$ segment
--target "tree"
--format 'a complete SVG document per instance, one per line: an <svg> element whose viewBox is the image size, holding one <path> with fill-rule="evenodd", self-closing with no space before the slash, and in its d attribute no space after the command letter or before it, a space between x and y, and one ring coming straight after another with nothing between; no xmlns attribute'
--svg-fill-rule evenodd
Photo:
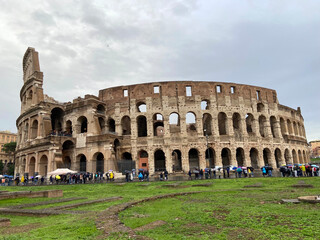
<svg viewBox="0 0 320 240"><path fill-rule="evenodd" d="M11 143L7 143L3 145L2 150L3 151L9 154L14 153L16 148L16 142L9 142Z"/></svg>
<svg viewBox="0 0 320 240"><path fill-rule="evenodd" d="M14 174L15 162L15 156L16 142L9 142L11 143L7 143L3 145L2 150L4 152L8 154L13 154L14 159L13 163L8 163L7 166L8 170L7 171L9 175L13 175ZM3 169L2 170L3 172Z"/></svg>

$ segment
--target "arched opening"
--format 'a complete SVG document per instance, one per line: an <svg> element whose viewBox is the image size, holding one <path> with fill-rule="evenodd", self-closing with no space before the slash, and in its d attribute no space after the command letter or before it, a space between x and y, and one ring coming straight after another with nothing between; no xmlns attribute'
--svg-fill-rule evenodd
<svg viewBox="0 0 320 240"><path fill-rule="evenodd" d="M104 171L104 155L100 152L99 152L96 157L96 172L98 172L103 173Z"/></svg>
<svg viewBox="0 0 320 240"><path fill-rule="evenodd" d="M115 120L113 118L109 118L108 121L108 131L112 133L115 133L116 129L115 128Z"/></svg>
<svg viewBox="0 0 320 240"><path fill-rule="evenodd" d="M208 136L212 135L212 116L210 114L206 113L204 114L203 115L203 132L204 136Z"/></svg>
<svg viewBox="0 0 320 240"><path fill-rule="evenodd" d="M293 122L294 135L297 136L298 136L298 133L297 126L296 122Z"/></svg>
<svg viewBox="0 0 320 240"><path fill-rule="evenodd" d="M266 147L263 151L264 166L271 166L271 151L267 148Z"/></svg>
<svg viewBox="0 0 320 240"><path fill-rule="evenodd" d="M182 164L181 151L179 150L174 150L172 153L172 157L173 171L181 171L182 169Z"/></svg>
<svg viewBox="0 0 320 240"><path fill-rule="evenodd" d="M259 130L261 137L266 137L266 128L265 130L266 126L266 117L262 115L260 116L259 117Z"/></svg>
<svg viewBox="0 0 320 240"><path fill-rule="evenodd" d="M234 134L236 138L240 138L242 136L241 131L241 117L239 113L234 113L232 117L233 124L233 128Z"/></svg>
<svg viewBox="0 0 320 240"><path fill-rule="evenodd" d="M206 163L206 167L211 168L211 167L215 167L215 151L211 148L207 148L205 152Z"/></svg>
<svg viewBox="0 0 320 240"><path fill-rule="evenodd" d="M231 164L230 165L231 161L231 153L230 149L226 148L223 148L221 152L222 163L223 167L229 167Z"/></svg>
<svg viewBox="0 0 320 240"><path fill-rule="evenodd" d="M138 136L139 137L146 137L147 135L147 120L145 116L138 116L137 119Z"/></svg>
<svg viewBox="0 0 320 240"><path fill-rule="evenodd" d="M192 169L199 169L199 154L197 149L191 148L193 149L190 149L188 154L189 160L189 167L190 171Z"/></svg>
<svg viewBox="0 0 320 240"><path fill-rule="evenodd" d="M226 135L227 133L227 116L224 112L220 112L218 115L218 121L219 135Z"/></svg>
<svg viewBox="0 0 320 240"><path fill-rule="evenodd" d="M34 120L32 124L31 131L31 139L33 139L37 138L38 132L38 121L36 120Z"/></svg>
<svg viewBox="0 0 320 240"><path fill-rule="evenodd" d="M210 101L205 99L206 100L202 100L201 103L201 110L209 110L210 108Z"/></svg>
<svg viewBox="0 0 320 240"><path fill-rule="evenodd" d="M31 157L29 165L29 177L34 176L35 170L35 158L33 157Z"/></svg>
<svg viewBox="0 0 320 240"><path fill-rule="evenodd" d="M243 148L237 148L236 151L236 155L237 165L240 166L244 166L244 152Z"/></svg>
<svg viewBox="0 0 320 240"><path fill-rule="evenodd" d="M148 169L148 153L146 151L142 150L138 153L139 159L139 170L140 168L147 169Z"/></svg>
<svg viewBox="0 0 320 240"><path fill-rule="evenodd" d="M186 114L186 118L187 130L189 132L196 132L196 116L193 112L189 112Z"/></svg>
<svg viewBox="0 0 320 240"><path fill-rule="evenodd" d="M254 125L254 119L253 115L249 113L249 114L246 115L246 128L247 132L249 135L254 134L253 130L254 128L253 123Z"/></svg>
<svg viewBox="0 0 320 240"><path fill-rule="evenodd" d="M270 119L270 125L273 138L276 138L280 136L277 136L276 128L277 128L276 124L277 124L276 118L273 116L271 116Z"/></svg>
<svg viewBox="0 0 320 240"><path fill-rule="evenodd" d="M68 140L64 142L62 146L62 151L67 150L73 149L74 147L74 143L72 141Z"/></svg>
<svg viewBox="0 0 320 240"><path fill-rule="evenodd" d="M258 150L254 148L251 148L250 153L251 166L255 169L259 168L258 167L258 158L259 160Z"/></svg>
<svg viewBox="0 0 320 240"><path fill-rule="evenodd" d="M80 116L82 117L79 117L77 121L79 126L80 126L80 133L85 133L87 132L88 122L86 117L84 116Z"/></svg>
<svg viewBox="0 0 320 240"><path fill-rule="evenodd" d="M180 119L179 114L175 113L171 113L169 117L169 121L170 133L179 133L180 131Z"/></svg>
<svg viewBox="0 0 320 240"><path fill-rule="evenodd" d="M115 159L118 160L119 160L120 156L119 153L120 155L120 141L117 139L115 139L114 142L114 149Z"/></svg>
<svg viewBox="0 0 320 240"><path fill-rule="evenodd" d="M46 176L47 174L48 163L48 159L46 155L43 155L40 159L39 170L39 174L42 176Z"/></svg>
<svg viewBox="0 0 320 240"><path fill-rule="evenodd" d="M105 114L105 107L101 104L100 103L97 107L97 113L101 114Z"/></svg>
<svg viewBox="0 0 320 240"><path fill-rule="evenodd" d="M124 152L122 155L122 159L125 160L131 160L132 162L132 157L131 153L128 152Z"/></svg>
<svg viewBox="0 0 320 240"><path fill-rule="evenodd" d="M290 153L288 149L285 149L285 155L284 153L285 162L286 164L290 164L291 163L290 158Z"/></svg>
<svg viewBox="0 0 320 240"><path fill-rule="evenodd" d="M136 107L137 105L137 111L140 112L146 112L147 111L147 107L145 103L144 102L141 102L137 103Z"/></svg>
<svg viewBox="0 0 320 240"><path fill-rule="evenodd" d="M104 134L105 132L105 121L103 117L100 117L98 118L100 130L100 134Z"/></svg>
<svg viewBox="0 0 320 240"><path fill-rule="evenodd" d="M293 149L292 152L293 163L296 164L298 164L298 159L296 151Z"/></svg>
<svg viewBox="0 0 320 240"><path fill-rule="evenodd" d="M66 123L66 134L70 136L72 136L72 131L73 133L72 127L72 123L69 119Z"/></svg>
<svg viewBox="0 0 320 240"><path fill-rule="evenodd" d="M63 164L62 168L66 168L70 169L71 167L71 158L69 156L65 156L63 159L62 166Z"/></svg>
<svg viewBox="0 0 320 240"><path fill-rule="evenodd" d="M276 148L274 153L275 157L276 165L278 169L280 167L282 163L282 159L281 150L278 148Z"/></svg>
<svg viewBox="0 0 320 240"><path fill-rule="evenodd" d="M165 155L163 151L161 150L157 150L154 154L154 161L155 171L165 171L166 169Z"/></svg>
<svg viewBox="0 0 320 240"><path fill-rule="evenodd" d="M163 136L164 134L164 129L163 116L160 114L154 114L153 117L153 128L154 136Z"/></svg>
<svg viewBox="0 0 320 240"><path fill-rule="evenodd" d="M287 122L287 126L289 135L292 135L293 133L291 121L288 119Z"/></svg>
<svg viewBox="0 0 320 240"><path fill-rule="evenodd" d="M130 117L126 116L125 116L121 119L122 135L131 135L131 121Z"/></svg>
<svg viewBox="0 0 320 240"><path fill-rule="evenodd" d="M260 103L258 103L257 106L257 112L262 112L264 109L264 104Z"/></svg>
<svg viewBox="0 0 320 240"><path fill-rule="evenodd" d="M283 118L280 118L280 123L281 133L284 138L286 134L286 129L285 122Z"/></svg>
<svg viewBox="0 0 320 240"><path fill-rule="evenodd" d="M64 114L64 111L60 108L53 108L51 112L51 119L52 131L58 133L62 131L62 126Z"/></svg>
<svg viewBox="0 0 320 240"><path fill-rule="evenodd" d="M85 155L83 154L82 153L79 157L80 167L80 172L86 172L87 160Z"/></svg>
<svg viewBox="0 0 320 240"><path fill-rule="evenodd" d="M303 159L301 150L298 150L298 158L299 162L298 163L302 164L303 163Z"/></svg>

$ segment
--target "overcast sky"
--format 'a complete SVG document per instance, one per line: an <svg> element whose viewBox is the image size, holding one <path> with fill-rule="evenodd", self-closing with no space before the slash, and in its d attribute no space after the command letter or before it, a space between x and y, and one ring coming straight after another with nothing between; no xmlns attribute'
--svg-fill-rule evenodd
<svg viewBox="0 0 320 240"><path fill-rule="evenodd" d="M301 107L307 133L308 141L320 139L320 14L320 1L282 0L267 1L241 0L198 0L145 0L135 1L131 0L85 1L78 0L42 1L31 0L25 1L9 0L0 0L0 77L1 81L0 108L0 130L9 130L17 133L15 122L20 113L20 105L19 92L23 84L22 73L22 57L28 47L34 47L39 53L41 70L44 74L44 92L59 101L68 101L88 93L98 95L98 90L114 86L166 80L201 80L230 82L254 85L275 89L280 103L293 108Z"/></svg>

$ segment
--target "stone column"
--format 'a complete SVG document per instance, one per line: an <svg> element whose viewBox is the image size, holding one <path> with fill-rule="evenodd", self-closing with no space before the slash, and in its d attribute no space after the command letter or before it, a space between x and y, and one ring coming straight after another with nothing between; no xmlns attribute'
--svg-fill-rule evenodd
<svg viewBox="0 0 320 240"><path fill-rule="evenodd" d="M148 152L148 158L149 172L150 174L154 174L155 172L154 156L154 154L153 150L147 150L149 151L145 150Z"/></svg>
<svg viewBox="0 0 320 240"><path fill-rule="evenodd" d="M248 167L252 165L251 162L250 155L250 151L251 150L247 151L245 149L244 147L244 166L247 166Z"/></svg>
<svg viewBox="0 0 320 240"><path fill-rule="evenodd" d="M164 151L165 157L165 162L166 170L169 172L167 173L172 173L172 161L171 150L168 148L167 147Z"/></svg>
<svg viewBox="0 0 320 240"><path fill-rule="evenodd" d="M258 152L258 162L257 160L258 164L258 166L260 169L263 165L264 166L263 151L263 149L259 149Z"/></svg>
<svg viewBox="0 0 320 240"><path fill-rule="evenodd" d="M189 170L189 164L188 153L186 149L184 148L182 148L181 151L181 159L182 169L184 172L188 172Z"/></svg>
<svg viewBox="0 0 320 240"><path fill-rule="evenodd" d="M39 164L40 166L39 152L35 152L35 172L38 172L40 175L39 171L40 173L40 168ZM48 162L49 164L49 161Z"/></svg>
<svg viewBox="0 0 320 240"><path fill-rule="evenodd" d="M238 166L237 160L236 157L236 149L235 148L231 148L230 150L231 154L230 165L234 166Z"/></svg>
<svg viewBox="0 0 320 240"><path fill-rule="evenodd" d="M207 151L202 148L200 148L199 157L199 165L200 169L204 169L208 166L206 166L206 162L205 151Z"/></svg>
<svg viewBox="0 0 320 240"><path fill-rule="evenodd" d="M281 133L281 129L280 122L277 118L274 128L274 130L276 138L280 138L282 134Z"/></svg>
<svg viewBox="0 0 320 240"><path fill-rule="evenodd" d="M233 124L232 113L228 114L227 114L226 129L226 134L230 136L233 136L234 134Z"/></svg>
<svg viewBox="0 0 320 240"><path fill-rule="evenodd" d="M222 149L220 147L216 149L216 161L215 166L219 166L222 167L223 165L222 164L222 160L221 153Z"/></svg>

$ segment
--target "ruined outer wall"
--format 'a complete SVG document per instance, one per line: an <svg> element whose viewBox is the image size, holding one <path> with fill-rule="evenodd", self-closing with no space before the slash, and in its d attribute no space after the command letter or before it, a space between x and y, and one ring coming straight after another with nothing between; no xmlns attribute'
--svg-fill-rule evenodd
<svg viewBox="0 0 320 240"><path fill-rule="evenodd" d="M158 148L165 152L166 160L166 165L169 171L172 165L171 156L172 151L176 149L181 150L182 160L182 167L186 172L189 168L188 153L191 148L197 149L199 153L200 167L206 168L205 152L206 148L206 137L203 131L203 114L207 113L212 116L211 126L213 135L208 136L208 146L214 150L216 166L221 166L223 161L221 153L224 148L230 149L229 160L230 165L237 165L237 148L243 148L243 165L251 165L252 157L250 151L254 148L258 153L258 166L262 166L266 163L275 167L285 163L308 162L308 151L304 128L303 118L300 113L300 109L296 110L279 104L275 90L253 86L230 83L186 81L179 82L162 82L141 84L104 89L99 92L99 98L107 105L107 114L116 120L117 133L121 135L121 119L125 116L129 116L131 120L131 136L123 144L131 147L134 160L139 160L139 151L144 150L148 152L149 158L149 167L152 173L154 169L153 155ZM154 136L153 121L154 114L161 114L163 118L164 136ZM147 137L138 137L137 117L141 115L147 117ZM169 118L171 113L178 113L180 120L180 131L172 133ZM196 115L196 133L189 131L186 115L189 111ZM220 134L218 116L220 112L226 113L226 134ZM254 119L252 124L253 132L248 134L246 127L246 115L251 113ZM234 129L234 113L240 113L240 129ZM141 103L146 103L147 112L140 112L137 107ZM208 102L208 109L201 110L201 103L204 99ZM191 96L187 96L187 87L191 87ZM275 156L275 149L280 149L281 155ZM159 93L154 93L154 87L159 87ZM271 124L270 120L271 116L275 118ZM261 123L258 121L262 117Z"/></svg>

